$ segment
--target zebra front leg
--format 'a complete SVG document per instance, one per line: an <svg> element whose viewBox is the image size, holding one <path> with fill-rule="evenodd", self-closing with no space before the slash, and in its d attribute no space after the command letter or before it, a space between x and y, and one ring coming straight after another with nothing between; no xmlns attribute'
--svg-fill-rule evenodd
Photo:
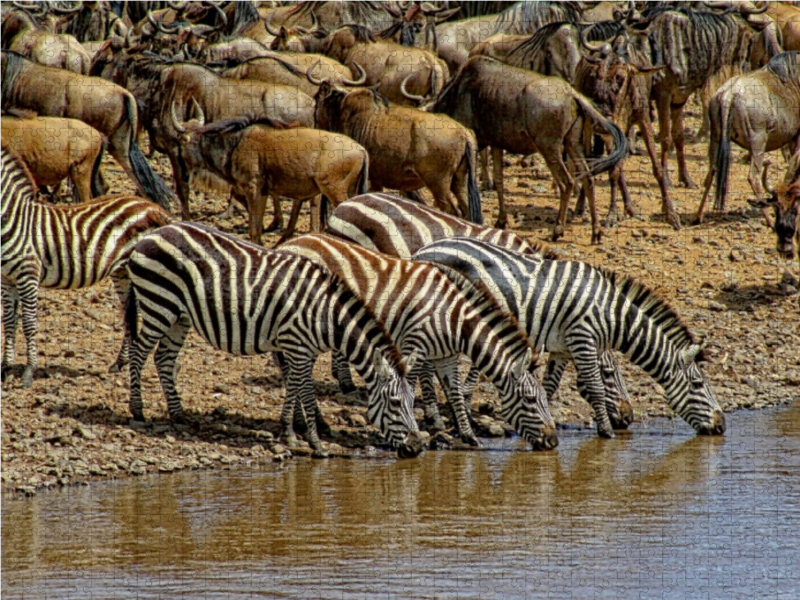
<svg viewBox="0 0 800 600"><path fill-rule="evenodd" d="M424 360L419 363L409 376L409 381L414 382L419 379L422 392L422 403L425 416L425 427L433 431L443 431L446 429L438 407L438 401L434 385L435 367L429 360Z"/></svg>
<svg viewBox="0 0 800 600"><path fill-rule="evenodd" d="M468 411L461 392L461 384L458 369L458 355L433 361L442 386L454 412L460 437L464 442L477 447L481 445L473 431L469 421Z"/></svg>
<svg viewBox="0 0 800 600"><path fill-rule="evenodd" d="M3 329L5 337L2 362L2 378L4 379L15 359L15 339L18 322L19 302L19 298L16 287L4 281L2 286Z"/></svg>
<svg viewBox="0 0 800 600"><path fill-rule="evenodd" d="M301 402L306 415L307 434L307 440L313 451L313 456L317 458L327 457L328 453L324 450L318 437L316 422L317 407L312 376L314 357L298 353L297 355L284 354L286 361L285 369L286 377L286 401L281 421L287 411L286 402ZM290 408L288 414L289 420L293 416Z"/></svg>
<svg viewBox="0 0 800 600"><path fill-rule="evenodd" d="M123 318L123 339L121 348L115 361L109 368L109 372L114 373L120 372L124 366L128 364L130 351L131 333L127 321ZM121 273L115 273L111 275L112 281L116 295L124 309L127 294L130 287L130 282L127 276L127 272L123 269Z"/></svg>
<svg viewBox="0 0 800 600"><path fill-rule="evenodd" d="M551 353L547 364L543 384L549 403L552 403L554 400L569 359L565 355Z"/></svg>
<svg viewBox="0 0 800 600"><path fill-rule="evenodd" d="M38 349L36 341L36 335L38 328L37 318L39 285L38 268L34 276L26 277L17 281L17 288L22 308L22 326L27 345L27 362L22 377L22 387L27 388L32 386L33 376L38 366Z"/></svg>
<svg viewBox="0 0 800 600"><path fill-rule="evenodd" d="M288 386L288 367L286 362L285 355L281 352L274 352L273 355L279 367L285 386L285 399L280 418L280 423L282 431L282 439L290 448L297 447L297 437L294 430L295 398L289 395Z"/></svg>
<svg viewBox="0 0 800 600"><path fill-rule="evenodd" d="M584 338L578 343L573 344L572 356L577 372L577 384L579 393L591 406L593 410L598 434L602 437L609 438L615 437L607 411L605 389L603 383L596 349L586 346Z"/></svg>
<svg viewBox="0 0 800 600"><path fill-rule="evenodd" d="M175 366L176 360L190 329L191 324L187 316L183 316L175 322L160 341L156 350L154 359L159 377L167 402L169 416L171 421L176 424L185 424L186 421L180 398L175 388Z"/></svg>
<svg viewBox="0 0 800 600"><path fill-rule="evenodd" d="M358 391L352 379L349 362L341 352L334 350L332 358L332 375L337 381L342 394L348 395Z"/></svg>
<svg viewBox="0 0 800 600"><path fill-rule="evenodd" d="M469 404L471 400L478 383L481 373L479 369L473 365L472 365L462 385L462 394L466 403Z"/></svg>

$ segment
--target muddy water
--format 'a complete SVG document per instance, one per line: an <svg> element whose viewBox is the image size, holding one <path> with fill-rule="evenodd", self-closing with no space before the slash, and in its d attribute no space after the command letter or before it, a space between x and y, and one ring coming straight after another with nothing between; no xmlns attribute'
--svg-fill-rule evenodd
<svg viewBox="0 0 800 600"><path fill-rule="evenodd" d="M800 598L800 402L782 410L730 414L725 438L694 438L683 423L653 422L615 440L598 440L591 432L563 432L558 452L531 453L520 440L510 440L481 452L430 451L417 460L398 461L387 456L325 461L298 460L282 465L228 471L184 473L105 483L41 494L31 499L4 499L2 506L2 592L4 598L197 598L291 597L296 598L695 598Z"/></svg>

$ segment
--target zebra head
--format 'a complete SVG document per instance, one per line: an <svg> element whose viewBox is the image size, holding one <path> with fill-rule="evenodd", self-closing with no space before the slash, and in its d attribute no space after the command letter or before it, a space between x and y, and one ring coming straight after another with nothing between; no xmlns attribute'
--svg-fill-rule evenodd
<svg viewBox="0 0 800 600"><path fill-rule="evenodd" d="M726 429L725 419L721 409L711 389L707 375L700 369L697 361L702 359L702 347L696 343L679 352L679 363L673 378L673 383L667 391L669 403L683 419L695 429L700 435L719 435L724 433Z"/></svg>
<svg viewBox="0 0 800 600"><path fill-rule="evenodd" d="M628 392L621 371L619 363L611 350L600 353L599 362L600 371L606 394L606 409L613 429L626 429L633 421L634 415Z"/></svg>
<svg viewBox="0 0 800 600"><path fill-rule="evenodd" d="M375 378L375 385L369 386L368 409L368 419L380 429L381 433L397 451L400 458L411 458L417 456L422 450L422 441L413 411L415 394L414 390L405 377L400 374L382 354L376 352L373 363ZM406 369L412 368L418 357L413 352L406 361Z"/></svg>
<svg viewBox="0 0 800 600"><path fill-rule="evenodd" d="M546 393L541 385L530 372L533 354L529 347L524 355L512 365L509 375L511 386L505 386L501 393L503 417L521 437L530 443L533 449L553 449L558 445L555 424L549 411Z"/></svg>

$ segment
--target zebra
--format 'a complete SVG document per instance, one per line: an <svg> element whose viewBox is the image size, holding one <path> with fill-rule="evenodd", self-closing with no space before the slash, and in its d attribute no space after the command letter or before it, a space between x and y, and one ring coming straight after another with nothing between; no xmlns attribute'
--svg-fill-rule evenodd
<svg viewBox="0 0 800 600"><path fill-rule="evenodd" d="M599 352L615 348L648 373L664 388L669 406L700 434L722 434L725 430L725 419L705 376L696 363L703 359L702 347L673 309L642 284L630 278L578 261L552 260L511 252L479 240L463 237L456 237L428 244L414 255L414 260L426 260L454 268L471 280L490 282L509 303L524 297L525 303L515 312L524 313L534 346L538 349L546 346L556 352L570 354L576 366L579 392L593 407L599 434L605 437L613 436L605 409L605 397L598 361Z"/></svg>
<svg viewBox="0 0 800 600"><path fill-rule="evenodd" d="M409 260L415 252L431 242L457 236L466 236L499 246L510 251L553 259L559 258L542 244L528 242L513 232L475 224L414 202L386 194L374 193L355 197L339 205L329 219L327 232L375 251ZM626 429L633 421L633 410L619 363L611 350L601 353L599 361L606 397L606 408L613 429ZM550 351L543 384L549 400L554 399L570 355ZM429 397L435 398L431 370L422 365L420 382L426 404L430 405ZM461 390L468 403L481 371L472 367ZM519 298L509 306L513 309L522 306L523 299ZM526 325L523 313L514 315Z"/></svg>
<svg viewBox="0 0 800 600"><path fill-rule="evenodd" d="M142 238L132 251L128 267L131 285L125 316L132 334L129 370L130 384L130 408L134 421L144 421L141 391L141 369L155 346L155 362L172 422L185 422L185 417L175 385L175 360L192 325L211 346L235 355L251 355L281 351L285 360L286 396L280 422L291 425L296 399L309 417L316 417L312 369L317 355L335 349L345 354L365 381L369 392L368 417L403 457L417 455L423 446L413 411L414 390L405 379L406 367L382 324L342 280L325 272L311 261L274 252L203 225L183 222L160 228ZM307 437L316 457L327 456L317 435L316 418L307 418ZM142 314L142 328L137 331L138 313Z"/></svg>
<svg viewBox="0 0 800 600"><path fill-rule="evenodd" d="M5 339L2 367L3 375L8 371L15 358L15 335L20 304L22 308L22 326L27 345L27 362L22 377L22 387L30 387L38 364L38 353L36 341L39 288L76 289L92 286L110 276L118 297L123 301L129 282L124 268L133 245L146 232L172 222L172 217L161 207L137 196L127 195L106 196L86 203L70 206L53 206L36 201L36 187L27 168L19 158L4 149L0 155L2 162L1 186L2 208L2 299ZM129 332L125 329L122 347L110 370L117 371L128 362Z"/></svg>
<svg viewBox="0 0 800 600"><path fill-rule="evenodd" d="M476 446L480 445L472 430L460 390L458 359L462 352L500 389L503 417L534 448L552 449L558 442L544 391L529 370L535 354L526 336L513 316L503 309L480 283L471 283L459 274L433 265L386 256L330 236L311 234L299 237L279 247L278 252L308 258L346 281L384 323L390 335L404 354L413 352L432 361L455 413L459 432L463 441ZM349 380L348 364L337 361L340 382ZM426 404L426 412L431 415L431 406Z"/></svg>

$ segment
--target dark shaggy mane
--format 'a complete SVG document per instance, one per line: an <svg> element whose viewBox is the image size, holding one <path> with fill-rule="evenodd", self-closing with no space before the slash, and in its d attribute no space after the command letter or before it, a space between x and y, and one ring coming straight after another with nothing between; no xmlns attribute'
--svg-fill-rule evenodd
<svg viewBox="0 0 800 600"><path fill-rule="evenodd" d="M766 68L773 73L785 84L796 83L800 75L797 68L798 59L800 52L796 51L791 51L778 54L767 63Z"/></svg>
<svg viewBox="0 0 800 600"><path fill-rule="evenodd" d="M351 32L357 42L364 43L373 43L377 41L375 36L369 28L363 25L355 24L345 24L337 29L336 31L347 29Z"/></svg>
<svg viewBox="0 0 800 600"><path fill-rule="evenodd" d="M246 114L241 116L223 119L221 119L198 129L197 132L206 135L220 135L232 133L240 131L252 125L265 125L277 129L290 129L298 127L298 123L287 123L280 120L267 117L260 117L256 118L250 114Z"/></svg>
<svg viewBox="0 0 800 600"><path fill-rule="evenodd" d="M696 337L684 322L675 309L644 284L630 276L620 274L604 267L596 267L610 283L632 303L636 306L649 318L655 321L669 339L678 347L682 349L700 343ZM702 359L699 354L697 361Z"/></svg>
<svg viewBox="0 0 800 600"><path fill-rule="evenodd" d="M253 63L260 61L267 61L267 60L275 62L279 64L292 74L301 77L306 77L306 73L298 68L297 66L290 63L278 56L262 56L258 57L254 57L241 62L237 66Z"/></svg>
<svg viewBox="0 0 800 600"><path fill-rule="evenodd" d="M506 60L512 62L514 58L523 58L530 60L541 51L547 41L559 30L564 26L578 27L572 23L561 21L557 22L549 23L538 30L527 39L521 42L508 53Z"/></svg>

